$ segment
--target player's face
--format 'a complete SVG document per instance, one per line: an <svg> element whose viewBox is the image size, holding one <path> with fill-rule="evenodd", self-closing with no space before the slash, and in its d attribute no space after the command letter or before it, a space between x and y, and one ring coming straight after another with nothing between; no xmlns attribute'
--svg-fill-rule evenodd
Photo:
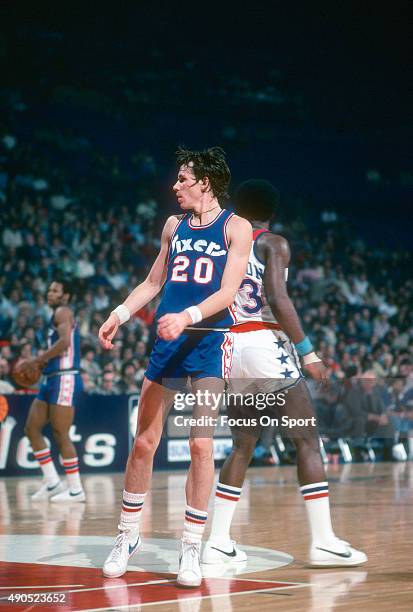
<svg viewBox="0 0 413 612"><path fill-rule="evenodd" d="M184 210L194 210L198 206L203 194L202 187L202 183L196 179L192 169L187 166L181 166L178 175L177 181L173 187L173 189L177 197L180 208Z"/></svg>
<svg viewBox="0 0 413 612"><path fill-rule="evenodd" d="M47 295L47 299L48 305L52 307L56 307L64 303L64 297L63 288L61 284L53 281L49 287Z"/></svg>

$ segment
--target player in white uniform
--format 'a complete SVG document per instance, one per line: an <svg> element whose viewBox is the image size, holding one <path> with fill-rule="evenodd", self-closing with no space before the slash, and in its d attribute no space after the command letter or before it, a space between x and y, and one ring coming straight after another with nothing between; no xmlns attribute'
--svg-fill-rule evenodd
<svg viewBox="0 0 413 612"><path fill-rule="evenodd" d="M230 391L234 393L253 393L257 399L259 394L273 392L271 406L267 395L265 413L277 418L306 419L307 426L284 428L283 435L289 436L296 447L298 479L306 507L311 533L309 561L312 566L355 566L367 561L366 555L335 536L331 525L328 485L319 447L319 439L312 402L301 371L300 362L311 377L319 381L326 380L326 370L303 331L296 311L288 295L286 284L290 254L288 242L284 238L269 231L269 225L279 198L274 188L268 181L253 180L242 183L235 197L236 212L251 221L253 228L253 242L246 275L236 296L237 322L231 329L234 335L233 360L231 372ZM204 563L218 563L230 561L246 561L246 555L230 538L230 527L247 469L262 428L258 421L263 414L254 407L243 406L239 403L228 408L230 418L257 418L257 427L244 425L232 428L233 448L221 470L215 496L213 521L210 538L205 546L202 559ZM273 398L278 394L287 390L283 399Z"/></svg>

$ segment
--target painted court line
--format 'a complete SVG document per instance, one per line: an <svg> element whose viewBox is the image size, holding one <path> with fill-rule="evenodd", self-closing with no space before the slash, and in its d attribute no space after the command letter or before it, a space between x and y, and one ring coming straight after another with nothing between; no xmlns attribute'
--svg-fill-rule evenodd
<svg viewBox="0 0 413 612"><path fill-rule="evenodd" d="M105 591L109 589L120 589L118 588L124 589L125 587L129 588L131 586L144 586L160 584L175 582L175 579L166 579L162 580L155 580L151 581L134 583L130 583L119 585L108 585L106 586L86 588L69 590L67 593L82 593L84 592L104 590Z"/></svg>
<svg viewBox="0 0 413 612"><path fill-rule="evenodd" d="M193 601L218 599L223 597L228 598L236 596L247 595L258 593L263 593L278 590L303 588L311 585L310 584L302 583L299 584L295 583L286 583L287 586L267 588L265 589L256 589L247 591L212 595L205 595L181 598L178 597L174 599L152 602L142 603L138 604L139 608L147 607L156 605L173 604L179 605L180 601ZM104 607L82 609L82 612L102 612L108 609L108 605ZM131 604L125 604L127 605L116 606L116 610L130 609ZM275 585L280 583L274 582ZM269 582L264 580L261 582Z"/></svg>
<svg viewBox="0 0 413 612"><path fill-rule="evenodd" d="M0 590L9 590L30 589L34 589L32 590L47 588L57 589L60 588L66 588L81 587L85 586L83 584L79 584L59 585L53 584L55 585L41 585L23 586L19 585L15 586L0 586Z"/></svg>

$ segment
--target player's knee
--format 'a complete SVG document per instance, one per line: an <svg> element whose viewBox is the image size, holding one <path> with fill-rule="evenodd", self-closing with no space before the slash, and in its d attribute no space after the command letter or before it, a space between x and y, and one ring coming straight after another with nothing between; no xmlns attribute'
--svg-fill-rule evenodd
<svg viewBox="0 0 413 612"><path fill-rule="evenodd" d="M238 439L234 440L233 445L233 451L237 456L242 458L248 461L252 458L256 444L256 439L254 438L249 439L245 438L241 438L243 439Z"/></svg>
<svg viewBox="0 0 413 612"><path fill-rule="evenodd" d="M297 453L304 454L319 454L320 450L319 443L319 439L316 437L298 437L293 439L293 444L295 445Z"/></svg>
<svg viewBox="0 0 413 612"><path fill-rule="evenodd" d="M132 457L135 459L151 456L155 454L158 444L158 443L154 436L143 435L141 436L138 435L135 440L132 452Z"/></svg>
<svg viewBox="0 0 413 612"><path fill-rule="evenodd" d="M200 461L204 460L209 461L213 455L213 438L190 438L189 443L191 459L195 459Z"/></svg>
<svg viewBox="0 0 413 612"><path fill-rule="evenodd" d="M54 439L58 445L60 445L64 442L68 440L69 440L69 433L67 430L63 430L53 426L52 431Z"/></svg>
<svg viewBox="0 0 413 612"><path fill-rule="evenodd" d="M24 427L24 431L25 435L30 439L28 440L32 440L35 436L40 434L40 431L38 427L36 427L31 423L27 422Z"/></svg>

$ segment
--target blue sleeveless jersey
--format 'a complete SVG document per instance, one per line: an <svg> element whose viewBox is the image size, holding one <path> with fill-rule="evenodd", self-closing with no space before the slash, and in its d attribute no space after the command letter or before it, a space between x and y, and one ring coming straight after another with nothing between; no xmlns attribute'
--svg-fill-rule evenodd
<svg viewBox="0 0 413 612"><path fill-rule="evenodd" d="M178 223L171 238L167 266L167 275L163 295L156 314L157 319L167 313L174 313L179 312L190 306L198 304L220 289L222 278L228 255L228 244L226 234L226 226L233 213L223 209L212 222L206 225L199 226L191 225L192 213L185 214ZM228 328L236 321L234 311L232 306L203 321L194 326L200 329L205 328Z"/></svg>
<svg viewBox="0 0 413 612"><path fill-rule="evenodd" d="M80 370L80 334L79 329L76 323L74 323L70 335L70 345L66 350L58 356L50 360L43 371L43 374L47 375L58 372L68 370ZM48 331L48 349L60 338L54 323L54 314L50 321Z"/></svg>

